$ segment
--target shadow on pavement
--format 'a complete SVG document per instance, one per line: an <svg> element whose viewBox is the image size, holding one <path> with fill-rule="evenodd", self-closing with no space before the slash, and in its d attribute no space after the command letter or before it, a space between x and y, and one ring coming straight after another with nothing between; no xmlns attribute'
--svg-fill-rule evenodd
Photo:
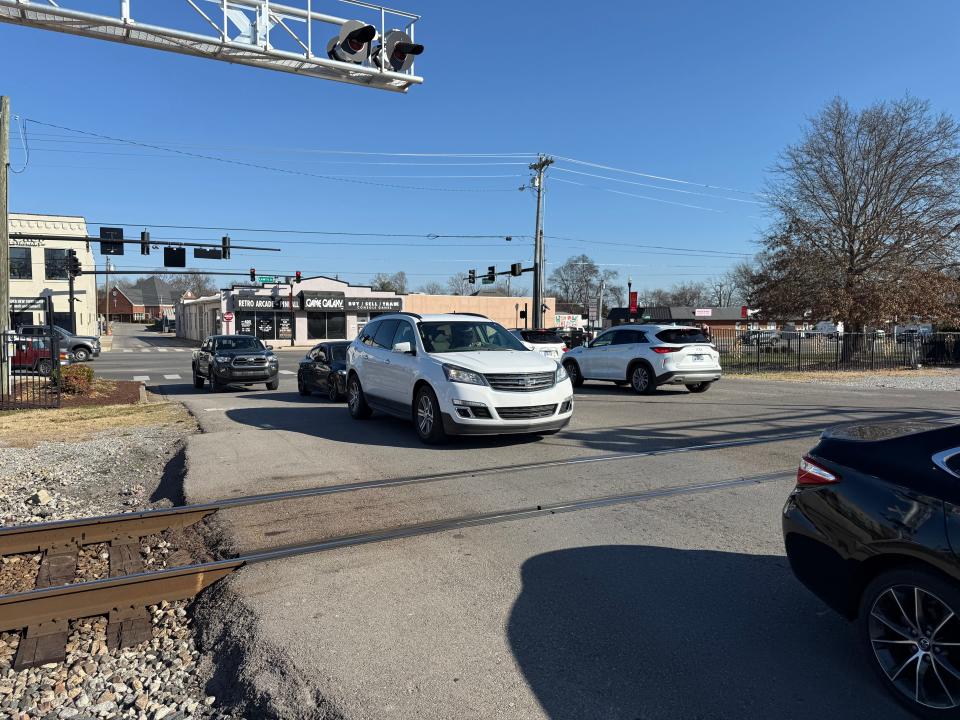
<svg viewBox="0 0 960 720"><path fill-rule="evenodd" d="M844 717L857 718L903 717L902 711L882 690L855 645L853 627L829 611L792 577L785 557L643 546L595 546L546 553L530 558L522 567L522 590L511 611L507 632L514 657L550 720L644 720Z"/></svg>

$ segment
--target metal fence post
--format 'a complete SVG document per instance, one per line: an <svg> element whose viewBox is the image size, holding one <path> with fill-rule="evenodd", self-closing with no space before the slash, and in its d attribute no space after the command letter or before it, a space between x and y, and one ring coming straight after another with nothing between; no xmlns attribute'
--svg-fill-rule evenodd
<svg viewBox="0 0 960 720"><path fill-rule="evenodd" d="M761 337L760 333L757 333L756 338L756 368L757 372L761 372Z"/></svg>

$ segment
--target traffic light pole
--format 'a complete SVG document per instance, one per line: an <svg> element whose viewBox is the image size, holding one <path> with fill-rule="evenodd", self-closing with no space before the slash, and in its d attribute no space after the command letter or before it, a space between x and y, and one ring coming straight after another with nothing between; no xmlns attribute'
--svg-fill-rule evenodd
<svg viewBox="0 0 960 720"><path fill-rule="evenodd" d="M70 320L70 329L71 333L76 334L77 327L75 309L75 276L71 271L68 275L68 296Z"/></svg>
<svg viewBox="0 0 960 720"><path fill-rule="evenodd" d="M535 231L533 300L534 309L533 322L533 329L543 329L543 302L545 259L543 236L543 198L545 171L554 161L544 155L540 155L538 161L530 165L530 169L536 172L535 183L537 193Z"/></svg>

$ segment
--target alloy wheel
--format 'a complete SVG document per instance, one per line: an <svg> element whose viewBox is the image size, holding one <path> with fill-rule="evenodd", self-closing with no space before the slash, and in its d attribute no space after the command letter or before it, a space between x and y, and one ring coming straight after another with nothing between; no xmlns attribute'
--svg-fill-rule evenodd
<svg viewBox="0 0 960 720"><path fill-rule="evenodd" d="M878 595L870 611L869 624L869 636L875 658L892 685L909 700L926 707L941 710L957 708L960 704L960 620L946 603L931 592L915 585L894 585Z"/></svg>
<svg viewBox="0 0 960 720"><path fill-rule="evenodd" d="M423 392L420 397L417 409L417 419L418 427L422 436L429 437L433 429L434 421L434 413L433 404L428 394Z"/></svg>
<svg viewBox="0 0 960 720"><path fill-rule="evenodd" d="M349 383L348 402L351 412L357 413L360 405L360 390L358 381L354 377Z"/></svg>
<svg viewBox="0 0 960 720"><path fill-rule="evenodd" d="M336 402L340 397L338 380L334 377L328 379L327 384L328 392L328 396L330 400Z"/></svg>
<svg viewBox="0 0 960 720"><path fill-rule="evenodd" d="M645 392L649 384L649 374L646 368L642 365L638 365L634 370L631 377L632 387L639 393Z"/></svg>

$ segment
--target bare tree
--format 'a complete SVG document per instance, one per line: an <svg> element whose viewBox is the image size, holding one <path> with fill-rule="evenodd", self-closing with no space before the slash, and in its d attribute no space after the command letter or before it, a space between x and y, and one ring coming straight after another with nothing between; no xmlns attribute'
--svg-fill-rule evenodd
<svg viewBox="0 0 960 720"><path fill-rule="evenodd" d="M878 103L857 112L837 97L811 120L801 140L781 154L765 197L777 220L765 239L752 298L767 316L786 319L810 310L814 318L841 321L849 332L871 324L911 315L948 322L960 317L960 284L947 273L960 255L960 129L952 116L931 113L928 103L909 97L890 103Z"/></svg>
<svg viewBox="0 0 960 720"><path fill-rule="evenodd" d="M400 271L392 274L382 273L377 274L370 280L370 285L373 290L380 291L390 291L399 294L405 294L407 291L407 277L405 271Z"/></svg>
<svg viewBox="0 0 960 720"><path fill-rule="evenodd" d="M434 295L442 295L447 294L447 286L441 282L435 281L431 281L423 284L418 290L418 292Z"/></svg>
<svg viewBox="0 0 960 720"><path fill-rule="evenodd" d="M473 290L473 286L468 282L468 278L466 274L455 274L448 279L447 284L447 291L452 295L469 295Z"/></svg>
<svg viewBox="0 0 960 720"><path fill-rule="evenodd" d="M601 281L604 285L604 306L623 303L623 289L619 287L618 281L619 275L617 271L608 269L601 271L598 265L586 254L569 258L552 272L549 278L550 285L548 292L555 296L559 306L574 312L585 312L589 304L598 297Z"/></svg>

